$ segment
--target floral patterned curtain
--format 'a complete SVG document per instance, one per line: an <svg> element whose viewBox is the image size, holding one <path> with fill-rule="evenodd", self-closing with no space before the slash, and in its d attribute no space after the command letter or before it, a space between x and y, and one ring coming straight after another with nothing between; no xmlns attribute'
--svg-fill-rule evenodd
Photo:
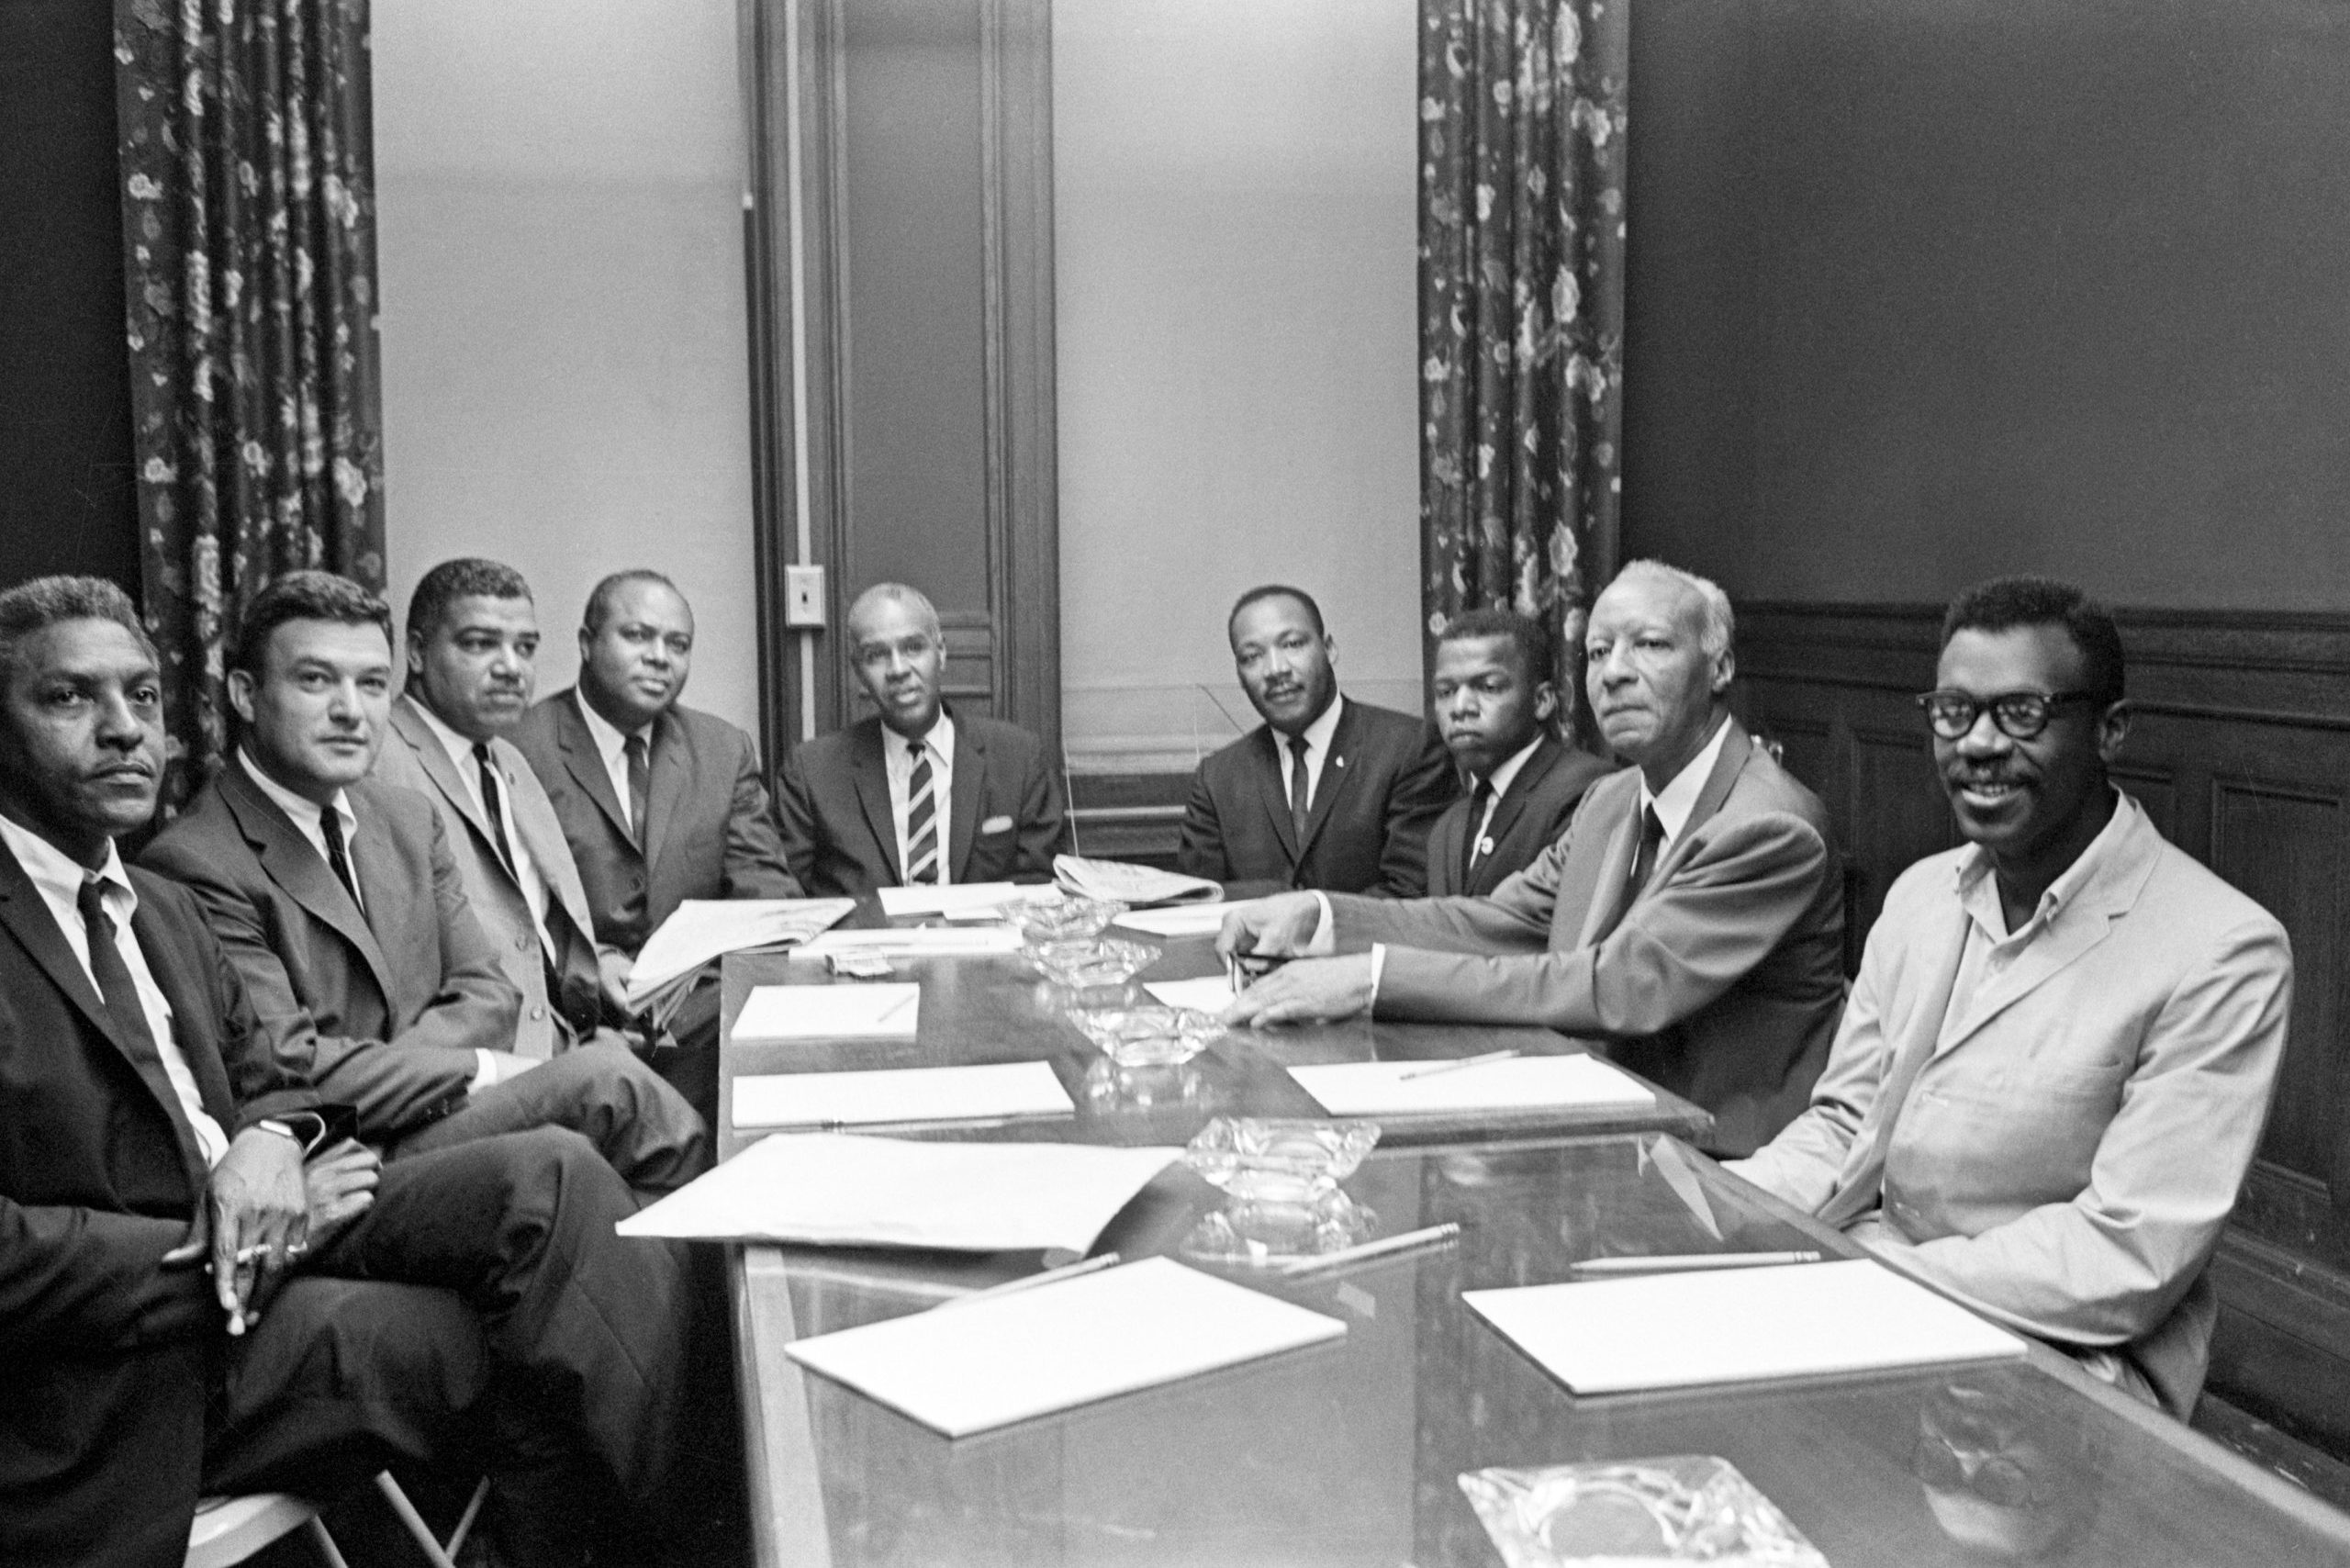
<svg viewBox="0 0 2350 1568"><path fill-rule="evenodd" d="M223 644L252 593L277 572L313 566L339 571L380 590L385 579L367 0L117 0L116 29L135 454L139 470L146 620L165 662L177 801L215 766L224 750Z"/></svg>
<svg viewBox="0 0 2350 1568"><path fill-rule="evenodd" d="M1423 0L1419 110L1423 594L1429 649L1451 617L1473 608L1511 608L1545 621L1560 637L1562 695L1580 738L1591 739L1586 708L1577 700L1585 616L1593 591L1614 571L1618 536L1628 0Z"/></svg>

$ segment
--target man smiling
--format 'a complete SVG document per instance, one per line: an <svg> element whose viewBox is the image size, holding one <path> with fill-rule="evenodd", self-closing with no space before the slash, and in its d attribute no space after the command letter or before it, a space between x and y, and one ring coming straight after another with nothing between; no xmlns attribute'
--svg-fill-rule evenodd
<svg viewBox="0 0 2350 1568"><path fill-rule="evenodd" d="M1935 689L1920 697L1939 772L1967 846L1919 861L1889 890L1829 1062L1807 1113L1737 1171L1995 1317L2072 1353L2095 1373L2184 1418L2191 1412L2206 1370L2217 1301L2203 1273L2258 1143L2289 1017L2291 954L2277 921L2171 845L2107 773L2128 731L2121 643L2110 616L2074 587L2043 579L2009 577L1964 592L1947 611Z"/></svg>
<svg viewBox="0 0 2350 1568"><path fill-rule="evenodd" d="M1229 916L1218 945L1227 952L1320 955L1279 969L1238 997L1227 1015L1242 1023L1275 1023L1374 1013L1397 1019L1543 1025L1589 1039L1596 1049L1715 1114L1717 1149L1750 1151L1802 1110L1832 1036L1842 991L1841 876L1821 803L1750 738L1727 707L1735 664L1731 607L1714 584L1654 562L1633 562L1594 603L1585 643L1587 690L1606 739L1632 767L1590 786L1565 834L1490 895L1396 902L1307 894L1271 899Z"/></svg>

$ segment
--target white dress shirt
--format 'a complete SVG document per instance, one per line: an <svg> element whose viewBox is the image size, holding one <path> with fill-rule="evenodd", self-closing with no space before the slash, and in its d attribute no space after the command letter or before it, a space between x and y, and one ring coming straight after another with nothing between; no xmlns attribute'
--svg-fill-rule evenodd
<svg viewBox="0 0 2350 1568"><path fill-rule="evenodd" d="M324 807L285 788L263 771L248 750L241 747L238 756L242 767L263 794L281 809L331 870L331 865L321 823ZM341 823L346 857L349 860L358 823L346 792L338 789L332 806ZM364 913L364 902L356 888L356 862L352 863L352 883L349 890Z"/></svg>
<svg viewBox="0 0 2350 1568"><path fill-rule="evenodd" d="M1344 697L1335 693L1329 705L1301 734L1307 744L1306 764L1309 810L1312 801L1319 797L1322 773L1329 756L1333 736L1339 721ZM1292 749L1292 738L1274 730L1273 735L1285 801L1293 806L1292 784L1294 754Z"/></svg>
<svg viewBox="0 0 2350 1568"><path fill-rule="evenodd" d="M1718 719L1712 736L1698 753L1669 781L1662 791L1652 791L1643 773L1641 790L1642 809L1654 809L1663 830L1663 837L1656 855L1660 863L1681 835L1725 744L1729 722L1727 713Z"/></svg>
<svg viewBox="0 0 2350 1568"><path fill-rule="evenodd" d="M208 1168L227 1153L230 1142L221 1125L206 1111L192 1070L173 1034L172 1010L148 966L131 926L139 899L110 841L104 868L90 872L35 833L0 816L0 835L34 885L95 991L102 994L92 963L87 929L77 902L83 883L95 879L101 886L101 902L115 928L115 943L133 982L145 1020L165 1071Z"/></svg>
<svg viewBox="0 0 2350 1568"><path fill-rule="evenodd" d="M1534 739L1494 768L1484 780L1490 790L1483 815L1473 829L1473 839L1478 845L1476 855L1482 857L1492 852L1493 846L1486 841L1492 821L1501 800L1543 739L1539 731Z"/></svg>
<svg viewBox="0 0 2350 1568"><path fill-rule="evenodd" d="M581 688L574 688L575 700L584 718L605 768L624 823L632 834L642 836L633 817L625 752L626 742L634 734L645 736L649 783L651 722L633 732L621 732L606 720L588 701Z"/></svg>
<svg viewBox="0 0 2350 1568"><path fill-rule="evenodd" d="M499 816L503 835L512 858L512 868L522 891L543 946L551 955L554 949L543 925L548 895L544 879L531 857L512 814L510 781L503 781L499 792ZM470 801L487 816L488 808L480 792L479 765L474 754L474 743L449 726L422 700L413 704L446 752Z"/></svg>
<svg viewBox="0 0 2350 1568"><path fill-rule="evenodd" d="M911 742L885 725L883 729L885 760L901 881L907 869L911 846L908 836L911 778L916 746L926 746L930 753L936 847L936 883L943 887L952 882L947 843L956 731L952 717L943 708L930 731L918 742Z"/></svg>

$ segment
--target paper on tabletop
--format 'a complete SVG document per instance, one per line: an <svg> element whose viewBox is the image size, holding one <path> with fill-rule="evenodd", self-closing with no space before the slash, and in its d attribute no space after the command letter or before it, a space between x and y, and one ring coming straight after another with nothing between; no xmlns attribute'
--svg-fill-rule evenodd
<svg viewBox="0 0 2350 1568"><path fill-rule="evenodd" d="M1026 1061L1002 1064L742 1076L733 1081L733 1126L744 1128L962 1120L1035 1114L1073 1114L1075 1107L1047 1062Z"/></svg>
<svg viewBox="0 0 2350 1568"><path fill-rule="evenodd" d="M1860 1259L1820 1263L1671 1273L1462 1293L1472 1309L1575 1393L1584 1394L1720 1383L2022 1356L2025 1347L2015 1336L1872 1260Z"/></svg>
<svg viewBox="0 0 2350 1568"><path fill-rule="evenodd" d="M1426 1072L1442 1060L1380 1061L1297 1067L1289 1070L1295 1081L1332 1115L1367 1115L1458 1111L1652 1105L1654 1093L1608 1064L1588 1055L1524 1057L1437 1073Z"/></svg>
<svg viewBox="0 0 2350 1568"><path fill-rule="evenodd" d="M1038 895L1058 898L1058 890L1042 887L1025 887L1008 881L878 889L878 893L883 913L890 918L930 914L964 915L997 913L1006 902Z"/></svg>
<svg viewBox="0 0 2350 1568"><path fill-rule="evenodd" d="M1207 902L1128 912L1117 917L1114 924L1165 937L1217 934L1226 914L1249 906L1246 903Z"/></svg>
<svg viewBox="0 0 2350 1568"><path fill-rule="evenodd" d="M1235 994L1226 976L1218 974L1194 979L1146 982L1145 990L1164 1005L1219 1014L1234 1001Z"/></svg>
<svg viewBox="0 0 2350 1568"><path fill-rule="evenodd" d="M1069 1280L801 1340L786 1348L790 1357L949 1437L964 1436L1345 1336L1344 1322L1158 1257Z"/></svg>
<svg viewBox="0 0 2350 1568"><path fill-rule="evenodd" d="M730 1040L737 1044L809 1039L865 1038L912 1038L917 1036L921 986L911 982L875 983L856 982L829 985L765 985L753 988L734 1023Z"/></svg>
<svg viewBox="0 0 2350 1568"><path fill-rule="evenodd" d="M790 949L791 958L817 960L836 952L863 952L886 957L979 956L1019 952L1023 947L1020 935L1003 924L922 928L872 929L825 933Z"/></svg>
<svg viewBox="0 0 2350 1568"><path fill-rule="evenodd" d="M1082 1253L1139 1190L1182 1154L1181 1149L1056 1144L917 1142L857 1135L773 1135L618 1225L621 1235L992 1251L1061 1249Z"/></svg>
<svg viewBox="0 0 2350 1568"><path fill-rule="evenodd" d="M810 899L806 900L687 900L644 942L632 969L627 994L631 1005L639 1005L662 985L727 952L808 940L829 928L856 906L853 899Z"/></svg>
<svg viewBox="0 0 2350 1568"><path fill-rule="evenodd" d="M1059 854L1055 858L1056 879L1062 887L1082 896L1139 904L1214 900L1222 896L1219 884L1207 879L1132 863Z"/></svg>

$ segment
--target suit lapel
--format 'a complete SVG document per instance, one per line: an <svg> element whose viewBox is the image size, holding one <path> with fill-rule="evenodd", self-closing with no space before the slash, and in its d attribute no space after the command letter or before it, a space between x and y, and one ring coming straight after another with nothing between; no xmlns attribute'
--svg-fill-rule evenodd
<svg viewBox="0 0 2350 1568"><path fill-rule="evenodd" d="M1561 754L1561 745L1556 739L1545 734L1495 804L1487 835L1497 846L1504 841Z"/></svg>
<svg viewBox="0 0 2350 1568"><path fill-rule="evenodd" d="M1585 947L1597 944L1618 924L1629 902L1622 896L1639 849L1640 791L1637 770L1630 770L1619 793L1620 799L1608 802L1613 819L1606 824L1604 844L1596 855L1571 856L1567 863L1570 873L1579 864L1590 869L1589 882L1561 889L1561 907L1574 907L1567 902L1570 893L1580 893L1585 913L1576 946Z"/></svg>
<svg viewBox="0 0 2350 1568"><path fill-rule="evenodd" d="M672 712L664 711L655 722L649 745L646 820L643 839L644 858L648 866L658 865L669 824L676 819L679 804L687 791L688 766L679 723Z"/></svg>
<svg viewBox="0 0 2350 1568"><path fill-rule="evenodd" d="M556 743L564 756L565 767L576 786L600 809L619 838L634 853L635 841L624 812L613 791L610 779L579 709L576 687L556 699L555 721Z"/></svg>
<svg viewBox="0 0 2350 1568"><path fill-rule="evenodd" d="M393 709L392 724L398 737L410 746L426 776L494 854L497 840L483 808L477 805L447 750L423 717L413 710L412 700L404 695Z"/></svg>
<svg viewBox="0 0 2350 1568"><path fill-rule="evenodd" d="M885 762L884 728L878 720L868 719L852 729L850 770L853 788L878 849L880 862L888 868L890 883L901 885L903 879Z"/></svg>
<svg viewBox="0 0 2350 1568"><path fill-rule="evenodd" d="M197 1085L206 1112L226 1130L236 1126L236 1106L218 1040L200 1021L211 1017L215 1004L207 982L182 946L181 933L154 914L151 902L142 897L132 924L151 975L173 1011L175 1042ZM176 1109L176 1094L167 1096Z"/></svg>
<svg viewBox="0 0 2350 1568"><path fill-rule="evenodd" d="M946 845L953 879L957 882L964 881L974 842L983 790L986 753L983 741L968 722L957 722L951 778L949 835Z"/></svg>
<svg viewBox="0 0 2350 1568"><path fill-rule="evenodd" d="M559 906L580 933L593 932L585 891L562 828L544 792L530 771L526 757L507 740L492 741L492 759L503 780L509 810L524 851L539 873L554 906Z"/></svg>
<svg viewBox="0 0 2350 1568"><path fill-rule="evenodd" d="M1345 789L1352 770L1349 766L1360 733L1354 705L1342 702L1338 722L1334 728L1329 752L1313 792L1304 842L1297 847L1300 860L1315 842Z"/></svg>
<svg viewBox="0 0 2350 1568"><path fill-rule="evenodd" d="M1722 747L1688 816L1671 846L1655 868L1648 885L1656 886L1692 852L1701 830L1720 809L1753 755L1750 737L1735 719L1727 719Z"/></svg>
<svg viewBox="0 0 2350 1568"><path fill-rule="evenodd" d="M1268 724L1256 733L1261 743L1257 748L1260 799L1276 837L1293 868L1302 858L1302 850L1292 825L1283 780L1286 768L1282 737Z"/></svg>
<svg viewBox="0 0 2350 1568"><path fill-rule="evenodd" d="M276 805L269 801L245 773L241 760L232 757L220 775L223 799L270 878L308 913L340 935L358 952L387 1003L395 996L387 964L371 929L319 852ZM372 812L361 813L354 799L359 825L349 849L363 898L401 900L401 879L380 824L371 823Z"/></svg>

